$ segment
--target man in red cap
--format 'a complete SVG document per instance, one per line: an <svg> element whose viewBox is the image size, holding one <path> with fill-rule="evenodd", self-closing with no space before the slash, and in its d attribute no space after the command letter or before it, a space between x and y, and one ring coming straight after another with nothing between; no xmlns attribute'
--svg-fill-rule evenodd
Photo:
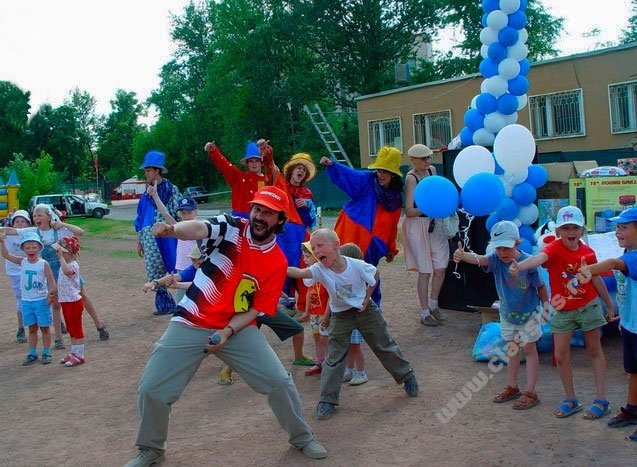
<svg viewBox="0 0 637 467"><path fill-rule="evenodd" d="M315 440L311 429L303 417L303 407L292 378L255 324L258 313L274 316L287 271L287 262L275 239L285 223L288 199L285 193L276 187L266 186L259 189L252 200L249 219L221 215L205 221L185 221L172 225L157 223L152 227L156 237L174 237L184 240L203 240L202 249L205 259L160 340L156 343L140 381L138 391L138 404L141 420L136 441L140 453L128 466L145 466L163 461L171 405L177 400L205 357L212 353L234 368L248 385L257 392L268 395L268 402L280 424L288 433L290 443L310 458L320 459L328 456L325 448ZM221 340L216 344L210 344L210 336L216 332Z"/></svg>

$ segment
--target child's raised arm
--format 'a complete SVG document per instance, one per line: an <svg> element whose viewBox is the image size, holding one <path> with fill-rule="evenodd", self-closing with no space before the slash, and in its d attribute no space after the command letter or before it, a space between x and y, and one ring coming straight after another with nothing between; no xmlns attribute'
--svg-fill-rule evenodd
<svg viewBox="0 0 637 467"><path fill-rule="evenodd" d="M291 278L297 279L308 278L308 279L313 277L311 272L309 268L299 269L301 268L292 267L288 267L287 272L287 276Z"/></svg>
<svg viewBox="0 0 637 467"><path fill-rule="evenodd" d="M458 249L454 252L453 257L454 262L458 263L463 262L468 262L466 263L482 266L487 266L489 262L487 256L483 255L478 255L472 252L466 252L463 245L461 241L458 241Z"/></svg>
<svg viewBox="0 0 637 467"><path fill-rule="evenodd" d="M60 268L63 272L65 275L70 276L74 274L75 273L72 268L70 268L67 262L64 257L62 250L57 250L56 252L59 258L60 262Z"/></svg>
<svg viewBox="0 0 637 467"><path fill-rule="evenodd" d="M577 277L579 282L586 283L592 280L593 276L604 274L614 269L625 273L627 269L626 263L620 258L610 258L591 265L586 264L586 261L582 257L581 265Z"/></svg>
<svg viewBox="0 0 637 467"><path fill-rule="evenodd" d="M537 255L529 257L519 263L513 259L509 268L509 275L516 276L520 272L526 270L538 267L545 263L549 259L547 254L542 252Z"/></svg>
<svg viewBox="0 0 637 467"><path fill-rule="evenodd" d="M9 252L7 248L5 243L6 235L1 229L0 231L0 255L7 260L13 263L20 265L24 258L15 256Z"/></svg>

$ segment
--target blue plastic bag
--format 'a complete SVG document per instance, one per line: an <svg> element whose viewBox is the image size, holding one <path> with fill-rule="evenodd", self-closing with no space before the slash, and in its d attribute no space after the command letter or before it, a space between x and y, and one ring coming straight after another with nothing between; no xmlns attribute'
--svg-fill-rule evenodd
<svg viewBox="0 0 637 467"><path fill-rule="evenodd" d="M504 361L503 356L506 356L506 349L505 351L506 342L501 337L500 322L491 322L483 325L480 330L476 339L472 352L472 358L476 361L486 362L495 357L500 361Z"/></svg>

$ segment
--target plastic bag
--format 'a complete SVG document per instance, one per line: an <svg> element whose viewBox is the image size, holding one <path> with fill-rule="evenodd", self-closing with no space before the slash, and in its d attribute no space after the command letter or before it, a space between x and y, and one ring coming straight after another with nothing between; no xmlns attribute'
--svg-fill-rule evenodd
<svg viewBox="0 0 637 467"><path fill-rule="evenodd" d="M459 217L455 211L452 215L438 220L445 236L449 239L453 238L458 233L459 229Z"/></svg>
<svg viewBox="0 0 637 467"><path fill-rule="evenodd" d="M491 322L483 325L480 330L476 339L472 352L472 358L476 361L481 361L485 362L491 360L492 357L497 357L499 361L504 361L504 357L506 357L506 349L505 351L506 342L501 337L501 330L499 322Z"/></svg>

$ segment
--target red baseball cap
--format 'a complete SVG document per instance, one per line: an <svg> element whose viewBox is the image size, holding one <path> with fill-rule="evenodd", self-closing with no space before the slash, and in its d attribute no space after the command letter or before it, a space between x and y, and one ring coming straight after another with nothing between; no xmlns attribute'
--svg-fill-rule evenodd
<svg viewBox="0 0 637 467"><path fill-rule="evenodd" d="M274 186L264 186L257 191L249 204L259 204L267 207L275 211L286 211L288 208L288 197L286 193L280 189Z"/></svg>

